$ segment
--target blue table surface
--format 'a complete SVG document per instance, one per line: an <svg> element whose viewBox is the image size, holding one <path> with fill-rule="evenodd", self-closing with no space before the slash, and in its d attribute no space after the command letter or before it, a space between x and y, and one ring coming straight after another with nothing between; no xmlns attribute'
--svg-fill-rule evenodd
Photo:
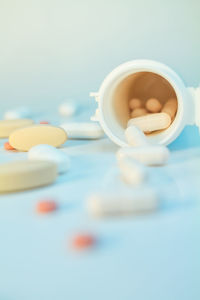
<svg viewBox="0 0 200 300"><path fill-rule="evenodd" d="M95 219L88 215L86 204L87 195L96 190L100 190L106 177L116 164L115 158L116 146L106 138L98 141L68 141L63 148L71 157L71 168L69 172L58 177L57 181L53 185L28 191L3 195L0 196L0 300L67 300L111 300L200 300L200 244L199 240L200 216L199 196L200 192L200 137L196 127L187 127L175 142L170 145L171 157L168 166L151 169L151 185L158 189L161 196L161 206L155 213L136 216L130 216ZM98 240L97 246L88 251L78 252L72 250L70 246L71 237L80 232L88 232L94 234ZM48 197L56 198L59 204L59 209L54 213L42 216L35 213L35 206L39 200ZM0 162L15 159L25 158L27 153L11 153L3 149L4 139L0 143ZM115 188L114 183L108 181L108 188Z"/></svg>

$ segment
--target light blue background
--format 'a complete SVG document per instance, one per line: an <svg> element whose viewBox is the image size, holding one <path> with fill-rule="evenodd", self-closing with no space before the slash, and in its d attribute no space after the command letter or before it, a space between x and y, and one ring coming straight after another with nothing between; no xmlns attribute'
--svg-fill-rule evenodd
<svg viewBox="0 0 200 300"><path fill-rule="evenodd" d="M147 1L121 0L98 1L94 0L79 1L57 0L0 0L0 92L1 110L21 104L31 104L45 108L50 106L56 107L57 103L68 97L81 101L88 101L88 95L90 91L96 91L104 78L114 67L126 61L138 58L146 58L158 60L169 65L184 79L187 85L195 86L200 83L200 61L199 57L200 49L200 23L199 18L200 4L199 0L170 0L166 1L154 0Z"/></svg>
<svg viewBox="0 0 200 300"><path fill-rule="evenodd" d="M152 169L154 184L160 191L163 184L168 184L162 195L163 206L153 215L102 220L94 220L88 216L85 203L88 194L95 188L99 189L105 175L116 163L114 154L116 150L115 146L106 141L88 148L79 148L79 142L67 142L64 149L71 155L72 167L70 172L58 178L56 184L43 188L21 193L0 196L0 300L150 300L200 300L199 280L200 276L200 245L199 241L200 215L199 197L200 165L200 141L197 129L188 127L183 133L170 147L172 153L169 165L159 170ZM82 115L89 116L93 108L88 96L90 91L96 91L107 73L119 64L135 58L148 58L161 61L176 70L189 86L196 86L200 81L200 1L161 1L154 0L146 1L94 1L0 0L0 93L1 115L5 109L21 105L26 105L44 110L44 115L36 118L49 118L51 122L59 121L53 113L59 102L69 97L91 107ZM69 247L72 235L83 230L92 232L100 239L97 249L84 253L76 254ZM36 203L43 197L54 196L60 205L59 211L54 214L42 217L34 213ZM0 144L0 161L26 157L25 153L9 153L3 150L3 140Z"/></svg>

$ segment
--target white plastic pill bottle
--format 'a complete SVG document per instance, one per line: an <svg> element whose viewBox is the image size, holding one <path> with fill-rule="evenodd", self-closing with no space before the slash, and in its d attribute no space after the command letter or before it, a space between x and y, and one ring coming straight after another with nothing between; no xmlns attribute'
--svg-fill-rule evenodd
<svg viewBox="0 0 200 300"><path fill-rule="evenodd" d="M171 97L176 98L178 106L176 115L172 123L167 129L153 133L147 136L150 141L155 144L162 144L167 145L177 138L185 126L195 124L200 128L200 87L196 88L186 87L182 80L174 71L164 64L156 61L148 60L133 60L119 66L110 73L102 83L98 92L92 93L89 95L95 98L98 104L98 107L95 114L92 119L100 122L100 124L105 132L112 141L120 146L127 146L127 144L124 133L127 123L130 118L130 113L128 104L130 99L134 98L138 98L144 101L152 97L159 99L163 104Z"/></svg>

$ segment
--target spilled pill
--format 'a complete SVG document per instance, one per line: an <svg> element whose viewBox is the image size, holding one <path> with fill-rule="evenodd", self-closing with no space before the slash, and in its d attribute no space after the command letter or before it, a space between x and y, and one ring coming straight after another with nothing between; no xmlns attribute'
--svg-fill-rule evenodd
<svg viewBox="0 0 200 300"><path fill-rule="evenodd" d="M171 119L169 115L165 113L161 112L163 113L159 113L149 114L145 116L134 118L130 119L128 122L128 126L132 125L136 126L141 130L144 132L150 132L154 131L168 128L171 123Z"/></svg>
<svg viewBox="0 0 200 300"><path fill-rule="evenodd" d="M134 109L131 113L131 118L134 118L142 116L148 114L148 111L144 108L138 108Z"/></svg>
<svg viewBox="0 0 200 300"><path fill-rule="evenodd" d="M44 120L43 120L38 123L40 124L49 124L49 122Z"/></svg>
<svg viewBox="0 0 200 300"><path fill-rule="evenodd" d="M148 145L148 142L146 137L144 133L140 129L135 126L132 125L128 127L127 128L125 131L125 136L127 141L130 146L141 146Z"/></svg>
<svg viewBox="0 0 200 300"><path fill-rule="evenodd" d="M152 189L148 188L135 188L134 191L120 192L100 192L96 194L93 194L88 198L87 205L88 212L95 217L99 217L113 215L121 215L142 213L154 211L158 206L158 196L156 192Z"/></svg>
<svg viewBox="0 0 200 300"><path fill-rule="evenodd" d="M154 165L162 165L166 163L168 161L170 153L166 146L158 145L148 145L150 146L130 147L126 147L119 149L116 155L117 155L117 159L128 156L128 157L132 158L145 165L153 166Z"/></svg>
<svg viewBox="0 0 200 300"><path fill-rule="evenodd" d="M30 109L27 107L21 107L17 108L13 110L6 111L4 115L4 119L6 120L19 119L30 118L32 114Z"/></svg>
<svg viewBox="0 0 200 300"><path fill-rule="evenodd" d="M136 185L142 184L145 180L147 177L147 171L146 167L134 159L127 156L118 156L118 164L122 178L127 184Z"/></svg>
<svg viewBox="0 0 200 300"><path fill-rule="evenodd" d="M70 160L67 154L60 150L50 145L45 144L41 144L39 145L33 146L28 152L28 159L33 160L47 160L56 163L58 169L58 173L64 173L69 170L70 164Z"/></svg>
<svg viewBox="0 0 200 300"><path fill-rule="evenodd" d="M58 147L65 143L66 139L67 141L67 136L65 131L61 128L49 125L34 125L28 127L16 130L9 135L9 142L11 146L18 150L23 151L27 151L32 147L39 144L46 144L51 145L55 147Z"/></svg>
<svg viewBox="0 0 200 300"><path fill-rule="evenodd" d="M0 165L0 193L4 193L17 191L29 189L38 187L50 184L56 179L57 175L57 168L55 163L44 161L36 161L23 160L19 161L14 161L5 163Z"/></svg>
<svg viewBox="0 0 200 300"><path fill-rule="evenodd" d="M0 120L0 138L5 138L9 137L9 136L14 130L25 127L29 126L33 124L33 121L29 119L18 119L14 120Z"/></svg>
<svg viewBox="0 0 200 300"><path fill-rule="evenodd" d="M37 213L42 214L50 213L55 211L57 208L57 204L55 200L49 199L44 199L37 203L36 209Z"/></svg>
<svg viewBox="0 0 200 300"><path fill-rule="evenodd" d="M177 107L177 100L174 98L170 98L164 105L162 109L162 112L166 113L172 118L170 119L174 119L175 113L176 115Z"/></svg>
<svg viewBox="0 0 200 300"><path fill-rule="evenodd" d="M60 115L67 117L70 117L75 114L77 108L76 104L71 101L67 102L69 101L63 103L59 106L58 110Z"/></svg>
<svg viewBox="0 0 200 300"><path fill-rule="evenodd" d="M10 151L10 150L14 150L16 149L12 147L9 143L10 142L6 142L5 144L4 142L4 149Z"/></svg>
<svg viewBox="0 0 200 300"><path fill-rule="evenodd" d="M101 127L98 123L92 122L76 122L78 123L73 122L71 123L64 123L59 126L65 130L67 134L69 139L98 139L104 136L104 133Z"/></svg>
<svg viewBox="0 0 200 300"><path fill-rule="evenodd" d="M72 247L78 250L81 250L92 247L96 242L96 240L93 235L89 234L77 234L72 240Z"/></svg>
<svg viewBox="0 0 200 300"><path fill-rule="evenodd" d="M146 108L149 112L156 113L160 112L162 107L162 106L159 100L155 98L151 98L147 100L146 103Z"/></svg>
<svg viewBox="0 0 200 300"><path fill-rule="evenodd" d="M131 110L132 110L142 107L142 101L141 100L137 98L134 98L129 101L129 106Z"/></svg>

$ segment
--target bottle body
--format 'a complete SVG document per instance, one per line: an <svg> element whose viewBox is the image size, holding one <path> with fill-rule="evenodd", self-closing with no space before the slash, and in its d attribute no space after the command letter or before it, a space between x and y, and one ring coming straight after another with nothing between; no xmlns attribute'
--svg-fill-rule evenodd
<svg viewBox="0 0 200 300"><path fill-rule="evenodd" d="M134 60L121 65L112 71L104 80L98 92L91 95L95 97L98 105L94 119L100 122L100 124L112 141L120 146L127 146L124 131L126 128L129 117L129 112L128 101L133 97L139 97L144 100L153 96L162 99L163 103L170 97L176 97L178 106L176 115L170 126L165 130L146 136L152 144L162 144L166 145L173 142L187 124L191 124L195 122L195 111L194 90L188 89L180 78L174 71L167 66L158 62L147 60Z"/></svg>

